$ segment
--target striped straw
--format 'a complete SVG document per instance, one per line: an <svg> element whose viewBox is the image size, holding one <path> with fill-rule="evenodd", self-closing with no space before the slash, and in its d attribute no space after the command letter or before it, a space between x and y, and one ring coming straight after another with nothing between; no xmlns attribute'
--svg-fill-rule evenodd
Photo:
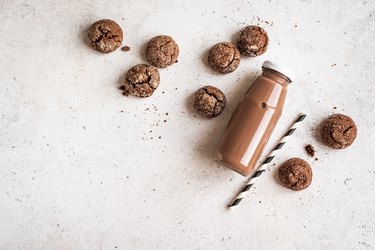
<svg viewBox="0 0 375 250"><path fill-rule="evenodd" d="M297 128L300 123L301 122L305 119L306 115L304 114L300 114L298 118L296 120L290 127L283 137L281 138L279 142L274 149L270 152L268 156L261 164L256 172L250 178L246 184L239 193L233 201L233 202L229 204L229 207L232 208L238 205L257 180L258 180L262 173L266 171L266 167L274 158L276 154L284 145L289 138L294 132Z"/></svg>

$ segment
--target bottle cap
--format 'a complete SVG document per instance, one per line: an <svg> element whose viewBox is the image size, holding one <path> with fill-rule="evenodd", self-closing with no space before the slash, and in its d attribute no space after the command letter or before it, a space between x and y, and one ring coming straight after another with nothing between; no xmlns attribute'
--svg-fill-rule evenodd
<svg viewBox="0 0 375 250"><path fill-rule="evenodd" d="M295 76L294 72L289 69L278 64L274 62L270 61L265 61L262 66L262 68L267 68L278 72L285 76L292 82L295 80Z"/></svg>

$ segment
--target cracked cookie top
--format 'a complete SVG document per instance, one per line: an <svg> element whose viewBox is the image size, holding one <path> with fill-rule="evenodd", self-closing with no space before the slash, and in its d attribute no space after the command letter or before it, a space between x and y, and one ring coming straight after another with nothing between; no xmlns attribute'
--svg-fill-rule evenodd
<svg viewBox="0 0 375 250"><path fill-rule="evenodd" d="M123 39L123 33L121 27L115 22L111 20L107 19L103 19L96 22L91 26L88 34L88 38L91 46L96 50L103 53L108 53L112 52L121 46Z"/></svg>
<svg viewBox="0 0 375 250"><path fill-rule="evenodd" d="M179 48L175 41L169 36L161 35L153 38L148 42L145 53L146 53L146 57L150 64L156 67L161 68L165 68L177 62L178 57L179 53Z"/></svg>
<svg viewBox="0 0 375 250"><path fill-rule="evenodd" d="M332 148L337 149L342 149L347 147L351 145L355 139L357 134L357 128L353 120L349 117L345 115L341 114L334 114L326 119L322 124L321 131L321 136L326 145Z"/></svg>
<svg viewBox="0 0 375 250"><path fill-rule="evenodd" d="M217 88L212 86L204 86L196 91L194 99L194 107L198 114L199 114L205 117L210 118L218 116L224 109L226 104L226 98L223 92Z"/></svg>
<svg viewBox="0 0 375 250"><path fill-rule="evenodd" d="M229 73L234 71L238 66L240 62L240 54L239 50L235 47L235 45L229 42L224 42L214 45L210 50L208 56L208 61L212 68L216 71L220 73Z"/></svg>
<svg viewBox="0 0 375 250"><path fill-rule="evenodd" d="M138 97L147 97L151 96L160 83L160 76L158 71L155 67L145 64L138 64L130 69L126 74L125 85L120 89L124 90L124 95L132 95Z"/></svg>
<svg viewBox="0 0 375 250"><path fill-rule="evenodd" d="M267 33L264 29L260 27L255 25L250 25L252 26L248 26L241 30L237 44L238 47L242 55L253 57L258 56L266 52L269 40Z"/></svg>
<svg viewBox="0 0 375 250"><path fill-rule="evenodd" d="M311 184L312 180L312 170L307 162L299 158L291 158L282 164L278 172L279 179L282 185L290 189L295 191L299 191L305 189Z"/></svg>

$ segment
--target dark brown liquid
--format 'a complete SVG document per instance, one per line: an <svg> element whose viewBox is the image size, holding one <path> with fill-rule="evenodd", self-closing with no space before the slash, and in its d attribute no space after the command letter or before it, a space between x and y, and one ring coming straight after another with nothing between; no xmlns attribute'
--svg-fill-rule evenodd
<svg viewBox="0 0 375 250"><path fill-rule="evenodd" d="M246 93L234 112L228 124L218 149L218 158L229 167L241 174L245 176L252 174L256 171L257 163L263 150L269 139L281 115L287 92L287 87L290 82L287 77L273 70L264 68L261 76L259 76Z"/></svg>

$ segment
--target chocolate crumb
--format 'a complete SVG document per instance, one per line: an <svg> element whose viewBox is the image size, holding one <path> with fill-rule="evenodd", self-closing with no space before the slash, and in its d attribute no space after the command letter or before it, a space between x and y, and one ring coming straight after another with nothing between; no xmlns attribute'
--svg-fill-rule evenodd
<svg viewBox="0 0 375 250"><path fill-rule="evenodd" d="M120 49L125 52L126 52L130 50L130 47L129 46L125 46Z"/></svg>
<svg viewBox="0 0 375 250"><path fill-rule="evenodd" d="M316 158L313 160L318 161L318 158Z"/></svg>
<svg viewBox="0 0 375 250"><path fill-rule="evenodd" d="M123 85L119 87L119 91L120 90L124 91L125 90L125 86Z"/></svg>
<svg viewBox="0 0 375 250"><path fill-rule="evenodd" d="M315 151L314 147L310 144L309 144L305 146L305 149L308 155L312 157L314 157L315 153Z"/></svg>
<svg viewBox="0 0 375 250"><path fill-rule="evenodd" d="M337 109L336 105L334 108L333 106L333 109Z"/></svg>

